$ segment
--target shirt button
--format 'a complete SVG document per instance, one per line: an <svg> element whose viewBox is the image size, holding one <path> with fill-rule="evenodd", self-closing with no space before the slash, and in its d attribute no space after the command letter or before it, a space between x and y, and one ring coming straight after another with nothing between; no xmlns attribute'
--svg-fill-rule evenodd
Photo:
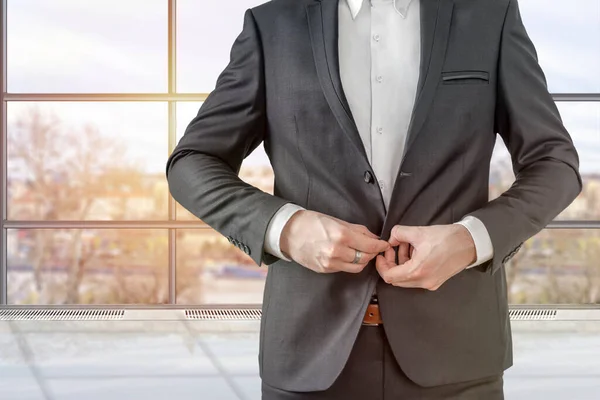
<svg viewBox="0 0 600 400"><path fill-rule="evenodd" d="M379 180L379 185L380 189L382 189L383 190L385 186L384 182L383 180Z"/></svg>
<svg viewBox="0 0 600 400"><path fill-rule="evenodd" d="M380 75L376 77L377 82L381 83L383 79L384 78Z"/></svg>
<svg viewBox="0 0 600 400"><path fill-rule="evenodd" d="M365 171L364 176L364 181L367 183L372 183L374 182L374 178L371 172L369 171Z"/></svg>
<svg viewBox="0 0 600 400"><path fill-rule="evenodd" d="M383 129L382 127L378 127L377 130L378 133L381 134L383 133Z"/></svg>
<svg viewBox="0 0 600 400"><path fill-rule="evenodd" d="M380 36L379 34L375 34L374 36L373 34L373 39L378 42L380 41Z"/></svg>

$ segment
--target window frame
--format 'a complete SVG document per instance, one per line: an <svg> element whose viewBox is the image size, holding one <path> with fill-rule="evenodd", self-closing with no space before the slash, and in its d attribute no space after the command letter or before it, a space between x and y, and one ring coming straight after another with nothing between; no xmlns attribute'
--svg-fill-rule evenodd
<svg viewBox="0 0 600 400"><path fill-rule="evenodd" d="M177 0L164 0L167 7L168 29L168 88L166 93L51 93L7 93L7 0L2 0L2 8L0 24L1 61L0 116L1 151L0 156L0 208L1 212L0 225L0 306L7 305L7 276L8 272L7 229L116 229L120 228L141 229L168 229L168 273L169 303L160 305L146 305L153 308L158 306L170 308L177 305L176 280L176 229L212 229L200 221L177 221L176 216L176 203L172 196L168 195L168 219L163 221L33 221L21 220L7 221L7 102L36 101L121 102L160 101L168 103L168 151L164 159L170 154L176 145L176 109L177 103L189 101L196 102L206 100L208 93L189 94L177 92L177 60L176 56L177 44ZM545 229L600 229L600 221L561 220L550 223ZM555 102L600 102L600 93L552 93ZM589 308L589 305L581 305L582 308ZM117 304L108 307L122 307ZM246 307L249 305L234 305L240 307ZM80 307L85 305L69 305Z"/></svg>

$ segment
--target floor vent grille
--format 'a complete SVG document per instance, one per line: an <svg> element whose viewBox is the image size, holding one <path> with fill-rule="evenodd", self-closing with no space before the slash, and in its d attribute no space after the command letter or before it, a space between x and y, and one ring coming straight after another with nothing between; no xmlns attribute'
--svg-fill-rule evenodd
<svg viewBox="0 0 600 400"><path fill-rule="evenodd" d="M111 309L33 309L11 309L0 309L0 320L46 320L50 321L75 320L118 320L123 319L124 314L124 310L118 309L115 310Z"/></svg>
<svg viewBox="0 0 600 400"><path fill-rule="evenodd" d="M552 320L556 319L557 310L553 309L510 309L509 313L511 320Z"/></svg>
<svg viewBox="0 0 600 400"><path fill-rule="evenodd" d="M20 320L51 321L119 320L123 320L125 316L125 309L50 309L0 308L0 320ZM220 308L222 309L185 309L185 318L189 320L208 320L212 321L235 320L261 320L261 308L251 309ZM540 320L556 320L557 316L557 309L509 309L509 315L511 320L527 320L531 321Z"/></svg>
<svg viewBox="0 0 600 400"><path fill-rule="evenodd" d="M261 320L261 309L186 309L185 314L187 319L200 320Z"/></svg>

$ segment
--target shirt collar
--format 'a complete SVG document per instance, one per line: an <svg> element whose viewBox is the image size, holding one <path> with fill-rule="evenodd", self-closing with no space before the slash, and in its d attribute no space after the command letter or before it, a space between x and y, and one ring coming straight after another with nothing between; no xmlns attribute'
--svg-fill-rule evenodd
<svg viewBox="0 0 600 400"><path fill-rule="evenodd" d="M397 12L405 18L409 6L412 0L394 0L394 7ZM359 12L364 2L370 2L370 0L346 0L351 11L353 19L355 19Z"/></svg>

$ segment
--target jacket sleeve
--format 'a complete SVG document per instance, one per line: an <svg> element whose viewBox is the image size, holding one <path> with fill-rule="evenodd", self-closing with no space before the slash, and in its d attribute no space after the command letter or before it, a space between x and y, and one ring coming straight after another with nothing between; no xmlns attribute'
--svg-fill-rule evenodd
<svg viewBox="0 0 600 400"><path fill-rule="evenodd" d="M512 165L516 180L507 191L481 208L467 214L478 218L485 224L493 244L494 257L481 266L484 271L493 274L503 266L520 248L525 241L539 232L572 202L582 190L582 180L578 170L579 158L570 136L564 126L556 105L548 90L545 76L539 64L536 50L527 33L522 21L517 0L509 0L502 32L498 65L497 98L495 120L495 132L499 133L511 155Z"/></svg>
<svg viewBox="0 0 600 400"><path fill-rule="evenodd" d="M244 17L243 29L232 46L229 63L217 79L216 88L208 96L168 159L166 165L166 173L169 190L176 201L251 257L259 267L263 261L268 265L279 259L264 251L265 234L269 221L279 208L290 201L269 194L241 180L238 175L243 160L263 141L266 127L265 86L262 50L256 24L251 10L246 10Z"/></svg>

